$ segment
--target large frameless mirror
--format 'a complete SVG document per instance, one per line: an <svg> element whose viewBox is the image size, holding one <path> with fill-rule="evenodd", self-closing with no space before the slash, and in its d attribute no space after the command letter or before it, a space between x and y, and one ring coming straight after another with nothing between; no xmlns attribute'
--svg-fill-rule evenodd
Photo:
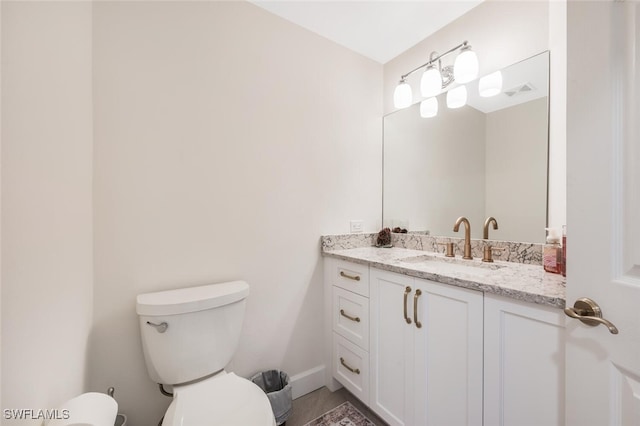
<svg viewBox="0 0 640 426"><path fill-rule="evenodd" d="M479 95L478 80L467 83L467 102L465 106L453 109L447 107L446 92L437 97L438 114L430 118L423 118L420 113L420 103L384 116L383 173L383 226L405 228L411 231L427 231L436 236L461 236L452 230L455 220L460 216L466 216L472 223L472 238L482 238L483 224L487 217L492 216L498 220L499 229L490 233L490 239L544 243L547 220L549 53L545 52L502 69L502 90L496 95L487 98Z"/></svg>

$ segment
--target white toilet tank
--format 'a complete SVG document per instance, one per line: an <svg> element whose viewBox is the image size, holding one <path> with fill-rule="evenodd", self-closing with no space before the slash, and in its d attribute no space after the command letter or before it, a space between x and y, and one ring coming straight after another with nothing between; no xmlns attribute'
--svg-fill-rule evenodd
<svg viewBox="0 0 640 426"><path fill-rule="evenodd" d="M136 311L139 317L143 350L148 373L155 382L170 385L181 384L202 378L224 369L234 354L239 340L244 314L246 299L249 293L249 285L243 280L223 283L137 295Z"/></svg>

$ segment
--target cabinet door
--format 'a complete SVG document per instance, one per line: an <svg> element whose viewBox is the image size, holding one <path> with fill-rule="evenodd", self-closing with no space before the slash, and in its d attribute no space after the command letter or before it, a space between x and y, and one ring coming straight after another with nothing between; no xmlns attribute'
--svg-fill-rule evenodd
<svg viewBox="0 0 640 426"><path fill-rule="evenodd" d="M415 346L414 371L415 389L414 425L442 426L482 425L483 395L483 293L475 291L418 279L415 279L416 289L411 302L416 308L414 314L418 322L414 321Z"/></svg>
<svg viewBox="0 0 640 426"><path fill-rule="evenodd" d="M526 303L487 294L485 298L485 376L484 380L485 394L484 425L507 426L558 426L564 424L564 316L562 310Z"/></svg>
<svg viewBox="0 0 640 426"><path fill-rule="evenodd" d="M391 426L413 426L411 407L413 398L412 383L413 326L405 321L405 292L407 296L407 305L411 300L410 294L413 290L415 279L405 276L371 269L370 280L370 328L371 332L370 339L370 407ZM407 315L411 315L410 306L407 306Z"/></svg>

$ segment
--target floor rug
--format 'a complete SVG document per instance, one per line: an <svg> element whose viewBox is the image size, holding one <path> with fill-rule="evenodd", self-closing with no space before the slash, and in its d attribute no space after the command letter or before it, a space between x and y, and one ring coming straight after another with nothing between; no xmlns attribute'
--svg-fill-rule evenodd
<svg viewBox="0 0 640 426"><path fill-rule="evenodd" d="M305 426L375 426L375 424L368 419L349 402L346 402L304 425Z"/></svg>

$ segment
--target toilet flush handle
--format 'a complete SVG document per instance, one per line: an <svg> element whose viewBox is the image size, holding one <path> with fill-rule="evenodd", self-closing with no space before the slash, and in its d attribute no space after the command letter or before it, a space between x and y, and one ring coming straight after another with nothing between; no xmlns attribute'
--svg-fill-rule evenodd
<svg viewBox="0 0 640 426"><path fill-rule="evenodd" d="M163 333L167 330L168 326L168 323L164 322L160 323L161 324L156 324L149 321L146 322L146 323L151 326L156 328L156 329L159 333Z"/></svg>

